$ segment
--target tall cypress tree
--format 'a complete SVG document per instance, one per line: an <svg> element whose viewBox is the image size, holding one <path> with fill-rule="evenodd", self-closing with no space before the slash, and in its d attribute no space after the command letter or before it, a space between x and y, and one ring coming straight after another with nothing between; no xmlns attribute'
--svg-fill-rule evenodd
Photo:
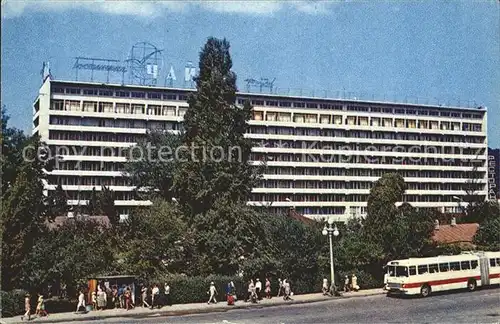
<svg viewBox="0 0 500 324"><path fill-rule="evenodd" d="M251 140L243 138L248 126L246 122L251 118L252 107L248 101L241 107L235 104L236 98L236 74L231 71L232 62L229 50L230 46L228 41L210 37L200 53L199 74L195 79L197 91L188 98L189 108L184 118L184 128L183 143L189 152L184 151L184 161L179 167L174 178L174 189L186 213L191 215L204 214L213 207L218 198L229 203L242 202L247 200L259 177L259 172L248 163L250 156L252 144Z"/></svg>

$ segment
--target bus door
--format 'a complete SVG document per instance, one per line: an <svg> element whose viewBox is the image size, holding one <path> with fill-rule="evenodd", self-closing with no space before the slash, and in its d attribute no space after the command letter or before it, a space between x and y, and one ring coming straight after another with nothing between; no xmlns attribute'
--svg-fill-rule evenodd
<svg viewBox="0 0 500 324"><path fill-rule="evenodd" d="M485 286L489 285L489 260L487 256L481 255L479 260L481 277L481 286Z"/></svg>

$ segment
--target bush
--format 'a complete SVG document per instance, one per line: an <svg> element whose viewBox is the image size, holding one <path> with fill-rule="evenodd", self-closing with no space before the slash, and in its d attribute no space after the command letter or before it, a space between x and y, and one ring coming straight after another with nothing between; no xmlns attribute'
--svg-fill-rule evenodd
<svg viewBox="0 0 500 324"><path fill-rule="evenodd" d="M11 317L25 313L24 303L24 299L27 291L20 290L7 291L9 292L0 291L0 297L1 313L2 317Z"/></svg>
<svg viewBox="0 0 500 324"><path fill-rule="evenodd" d="M75 311L77 303L77 300L73 301L66 299L52 298L50 299L46 299L45 302L45 307L46 311L50 314L52 313L71 312Z"/></svg>
<svg viewBox="0 0 500 324"><path fill-rule="evenodd" d="M219 301L225 300L225 293L227 285L232 280L235 286L238 299L244 298L247 292L247 288L243 278L234 276L207 276L209 277L193 276L189 277L181 275L170 275L162 278L158 278L152 281L160 286L161 291L165 282L169 284L171 290L170 297L173 304L181 304L190 303L207 302L209 297L207 293L210 286L210 282L214 282L217 292L216 299Z"/></svg>
<svg viewBox="0 0 500 324"><path fill-rule="evenodd" d="M357 278L357 284L359 285L360 289L365 289L382 288L383 286L383 282L379 280L373 275L363 270L351 270L353 271L341 272L341 277L340 287L344 287L344 283L345 275L348 275L349 277L353 274L355 274Z"/></svg>

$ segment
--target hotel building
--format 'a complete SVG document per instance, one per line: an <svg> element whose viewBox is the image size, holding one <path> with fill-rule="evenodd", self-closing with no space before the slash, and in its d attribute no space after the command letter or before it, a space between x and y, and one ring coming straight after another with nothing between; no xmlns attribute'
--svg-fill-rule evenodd
<svg viewBox="0 0 500 324"><path fill-rule="evenodd" d="M365 216L370 187L379 177L388 172L397 172L404 176L408 186L404 200L417 208L437 208L443 212L456 212L461 210L460 199L472 190L481 199L487 199L488 187L487 112L482 108L465 108L383 102L243 93L239 92L237 105L249 100L253 106L253 118L249 121L250 129L246 136L255 141L251 163L256 165L266 161L267 167L262 182L253 191L249 204L268 207L274 212L283 212L294 206L298 212L312 218L333 216L339 220L346 220L349 216ZM93 188L100 190L102 185L108 186L118 194L115 203L126 216L134 206L150 203L135 199L134 190L123 173L123 167L126 160L123 148L133 145L150 129L161 129L175 132L182 129L183 116L188 108L186 100L192 90L184 89L71 81L57 81L46 78L34 103L33 132L41 137L61 159L49 176L47 187L49 195L60 182L69 195L69 205L85 204Z"/></svg>

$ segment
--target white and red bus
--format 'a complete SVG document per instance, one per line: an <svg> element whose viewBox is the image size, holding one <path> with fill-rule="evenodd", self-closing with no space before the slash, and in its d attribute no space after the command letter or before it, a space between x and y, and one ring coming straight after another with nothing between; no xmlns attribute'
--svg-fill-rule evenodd
<svg viewBox="0 0 500 324"><path fill-rule="evenodd" d="M430 257L428 258L413 258L388 262L386 266L387 270L386 278L387 282L386 287L388 294L395 294L414 295L419 294L424 297L428 296L433 292L466 288L473 292L477 287L500 284L500 252L466 252L459 255Z"/></svg>

